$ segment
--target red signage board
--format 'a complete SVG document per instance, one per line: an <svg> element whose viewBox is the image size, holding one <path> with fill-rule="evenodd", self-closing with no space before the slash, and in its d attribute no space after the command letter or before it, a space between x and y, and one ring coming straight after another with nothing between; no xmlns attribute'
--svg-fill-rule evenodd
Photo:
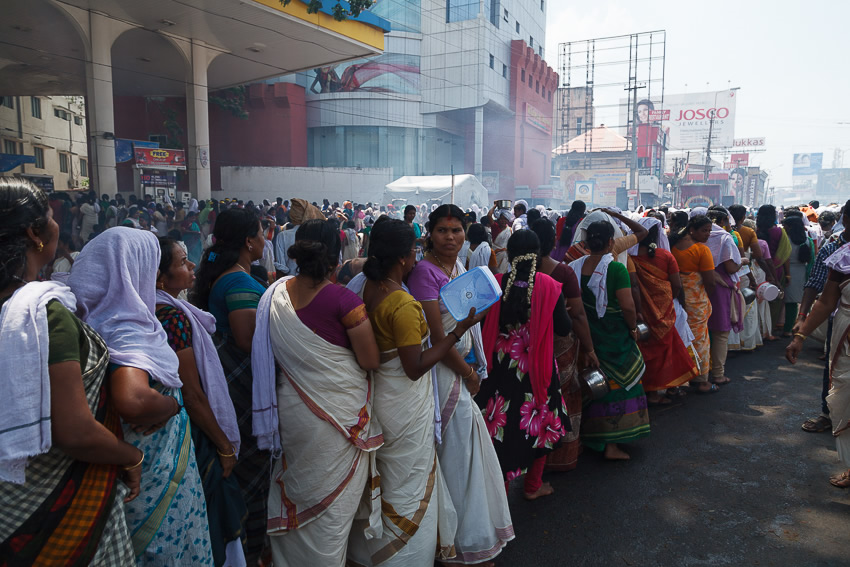
<svg viewBox="0 0 850 567"><path fill-rule="evenodd" d="M665 110L649 110L648 116L648 120L651 122L665 121L670 119L670 110L669 109Z"/></svg>
<svg viewBox="0 0 850 567"><path fill-rule="evenodd" d="M162 149L156 148L134 148L135 164L136 168L171 170L186 169L185 150Z"/></svg>

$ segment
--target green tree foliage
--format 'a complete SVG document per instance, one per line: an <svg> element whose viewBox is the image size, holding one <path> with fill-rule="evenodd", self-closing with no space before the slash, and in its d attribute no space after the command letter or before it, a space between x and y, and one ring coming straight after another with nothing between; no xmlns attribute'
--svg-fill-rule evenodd
<svg viewBox="0 0 850 567"><path fill-rule="evenodd" d="M348 0L349 8L347 9L340 4L339 0L337 0L332 8L333 16L336 20L341 21L349 17L357 18L363 10L366 10L373 5L373 0ZM322 0L310 0L308 3L308 13L317 13L323 6ZM284 7L289 4L292 0L279 0Z"/></svg>

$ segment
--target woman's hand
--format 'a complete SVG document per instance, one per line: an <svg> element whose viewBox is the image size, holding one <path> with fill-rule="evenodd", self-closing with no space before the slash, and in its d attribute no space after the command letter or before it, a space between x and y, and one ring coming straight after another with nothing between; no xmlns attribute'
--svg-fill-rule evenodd
<svg viewBox="0 0 850 567"><path fill-rule="evenodd" d="M468 378L463 378L467 389L473 397L478 393L480 389L481 381L480 377L477 372L473 371L472 375Z"/></svg>
<svg viewBox="0 0 850 567"><path fill-rule="evenodd" d="M121 478L124 483L130 490L129 494L124 498L124 503L128 503L134 499L139 495L140 491L141 472L142 466L138 466L136 467L122 472Z"/></svg>
<svg viewBox="0 0 850 567"><path fill-rule="evenodd" d="M467 330L483 320L486 317L487 309L481 313L476 315L476 311L474 307L469 309L470 310L466 318L460 321L456 324L455 331L458 336L462 336Z"/></svg>
<svg viewBox="0 0 850 567"><path fill-rule="evenodd" d="M226 456L219 454L218 457L223 470L222 475L223 478L228 478L230 475L237 462L237 459L235 455ZM229 451L233 452L232 447Z"/></svg>
<svg viewBox="0 0 850 567"><path fill-rule="evenodd" d="M131 425L131 429L137 433L147 436L152 434L164 427L168 422L171 419L169 418L161 422L150 425Z"/></svg>
<svg viewBox="0 0 850 567"><path fill-rule="evenodd" d="M590 351L592 352L585 353L586 362L588 367L597 368L597 370L600 366L599 361L594 351Z"/></svg>
<svg viewBox="0 0 850 567"><path fill-rule="evenodd" d="M799 335L795 335L792 340L786 348L785 354L786 358L791 364L795 364L797 360L799 354L802 349L803 343L803 339Z"/></svg>

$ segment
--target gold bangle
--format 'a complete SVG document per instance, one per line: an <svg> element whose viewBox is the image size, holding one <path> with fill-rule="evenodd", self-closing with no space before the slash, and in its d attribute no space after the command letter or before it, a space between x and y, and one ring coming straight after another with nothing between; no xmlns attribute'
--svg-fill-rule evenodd
<svg viewBox="0 0 850 567"><path fill-rule="evenodd" d="M125 471L129 471L137 468L141 466L144 461L145 457L144 451L143 453L142 451L142 456L140 460L134 465L130 466L125 466L121 468Z"/></svg>
<svg viewBox="0 0 850 567"><path fill-rule="evenodd" d="M217 449L216 451L219 456L225 458L235 457L236 455L235 451L231 446L232 452L229 454L225 454L220 451Z"/></svg>
<svg viewBox="0 0 850 567"><path fill-rule="evenodd" d="M476 372L474 367L470 366L470 371L467 375L463 376L463 379L466 380L472 377Z"/></svg>
<svg viewBox="0 0 850 567"><path fill-rule="evenodd" d="M793 335L795 338L798 337L802 339L804 341L808 338L807 336L803 334L798 332L799 333L794 333L794 335Z"/></svg>

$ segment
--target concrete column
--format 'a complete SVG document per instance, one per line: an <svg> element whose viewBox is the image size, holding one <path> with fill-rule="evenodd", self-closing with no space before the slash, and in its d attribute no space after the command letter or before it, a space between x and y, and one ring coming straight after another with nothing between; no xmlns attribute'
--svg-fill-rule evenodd
<svg viewBox="0 0 850 567"><path fill-rule="evenodd" d="M209 121L207 75L207 69L212 56L204 44L194 39L191 46L191 81L187 86L187 106L188 146L187 164L189 176L190 190L193 196L200 200L210 199L211 195L210 155L209 150Z"/></svg>
<svg viewBox="0 0 850 567"><path fill-rule="evenodd" d="M480 180L483 170L483 130L484 110L483 105L475 108L474 153L474 173Z"/></svg>
<svg viewBox="0 0 850 567"><path fill-rule="evenodd" d="M87 117L89 122L91 173L93 180L92 184L98 195L106 193L113 197L118 191L115 156L114 131L115 133L111 56L111 48L114 41L128 26L93 11L89 12L91 57L87 65Z"/></svg>

